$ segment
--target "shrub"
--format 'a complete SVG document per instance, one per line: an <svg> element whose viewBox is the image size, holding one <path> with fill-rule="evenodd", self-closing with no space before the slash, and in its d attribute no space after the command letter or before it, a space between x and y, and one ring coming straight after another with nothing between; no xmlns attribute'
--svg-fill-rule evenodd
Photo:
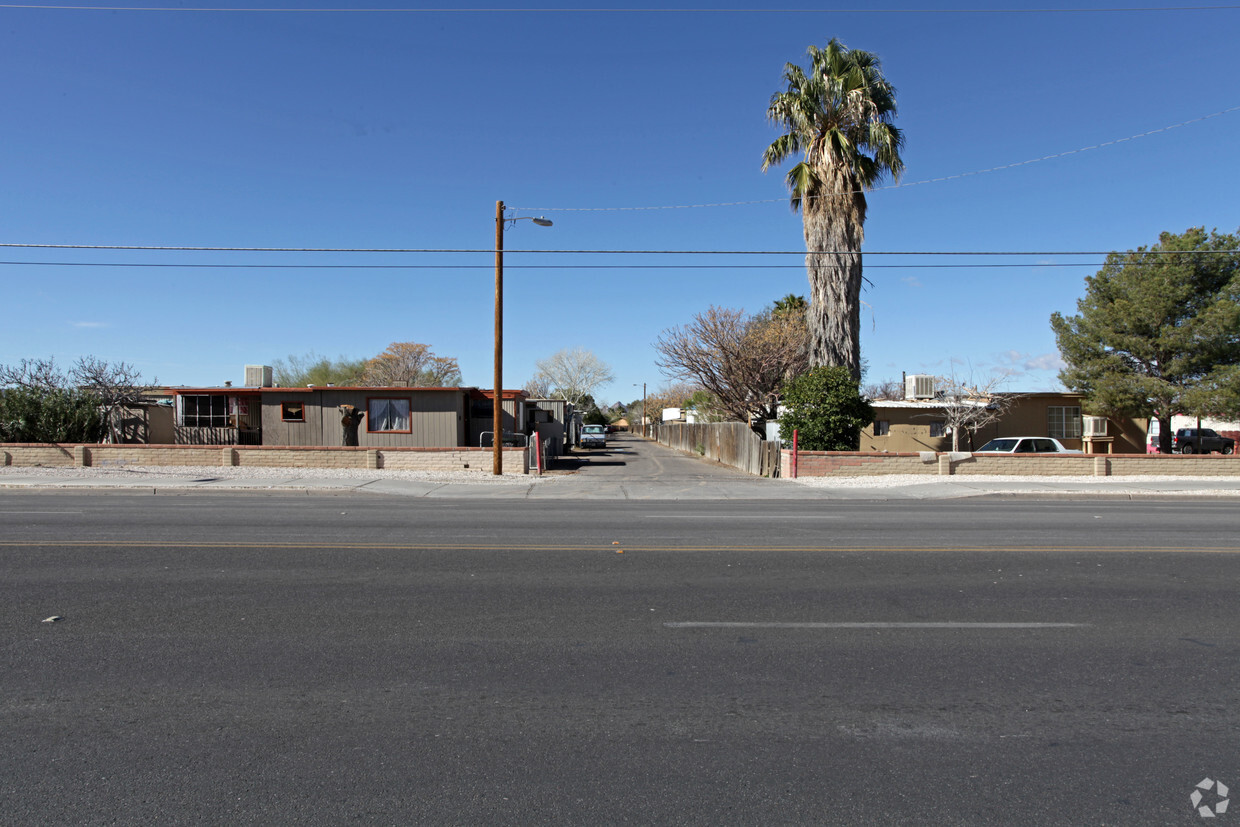
<svg viewBox="0 0 1240 827"><path fill-rule="evenodd" d="M787 382L783 389L784 411L779 418L782 443L790 448L794 429L798 431L798 448L811 451L854 451L858 449L861 429L874 418L873 407L860 394L859 385L845 366L816 367Z"/></svg>
<svg viewBox="0 0 1240 827"><path fill-rule="evenodd" d="M99 398L91 393L76 389L16 389L6 389L0 396L0 442L55 443L92 443L101 441L106 429Z"/></svg>

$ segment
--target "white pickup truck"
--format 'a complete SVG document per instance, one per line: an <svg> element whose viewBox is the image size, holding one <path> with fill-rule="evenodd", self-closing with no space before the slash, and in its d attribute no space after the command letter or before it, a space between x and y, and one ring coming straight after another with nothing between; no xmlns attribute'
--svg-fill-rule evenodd
<svg viewBox="0 0 1240 827"><path fill-rule="evenodd" d="M606 426L602 425L586 425L582 427L580 438L580 446L583 448L605 448L607 431Z"/></svg>

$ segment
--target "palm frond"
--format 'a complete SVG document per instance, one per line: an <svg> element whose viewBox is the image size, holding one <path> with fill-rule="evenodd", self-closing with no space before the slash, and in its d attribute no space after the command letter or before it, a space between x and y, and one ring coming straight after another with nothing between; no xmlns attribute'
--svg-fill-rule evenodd
<svg viewBox="0 0 1240 827"><path fill-rule="evenodd" d="M790 132L776 139L763 153L762 171L766 172L770 167L781 163L801 151L800 136L795 132Z"/></svg>
<svg viewBox="0 0 1240 827"><path fill-rule="evenodd" d="M794 212L799 212L807 199L818 197L822 189L821 180L811 165L802 161L795 166L786 174L786 182L790 192L790 206Z"/></svg>
<svg viewBox="0 0 1240 827"><path fill-rule="evenodd" d="M782 73L786 88L772 95L767 112L768 119L786 130L763 154L762 170L766 171L801 151L804 163L814 169L814 180L822 180L828 168L842 167L860 187L870 188L888 174L897 180L905 167L899 153L903 146L903 134L891 123L896 113L895 90L882 74L881 61L872 53L848 48L833 37L824 49L811 45L807 50L810 64L808 69L789 62ZM804 170L793 170L787 179L797 209L806 194L805 182L809 180Z"/></svg>

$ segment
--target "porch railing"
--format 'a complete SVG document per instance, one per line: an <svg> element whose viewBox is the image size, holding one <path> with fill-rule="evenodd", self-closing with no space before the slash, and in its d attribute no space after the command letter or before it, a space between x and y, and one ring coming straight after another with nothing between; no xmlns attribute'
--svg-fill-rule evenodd
<svg viewBox="0 0 1240 827"><path fill-rule="evenodd" d="M241 429L229 427L194 427L175 425L174 430L174 444L195 445L262 445L261 429Z"/></svg>

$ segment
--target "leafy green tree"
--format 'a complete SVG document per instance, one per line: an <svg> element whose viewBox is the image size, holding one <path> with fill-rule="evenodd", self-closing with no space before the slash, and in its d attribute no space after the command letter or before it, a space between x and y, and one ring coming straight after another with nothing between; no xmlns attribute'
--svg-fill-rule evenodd
<svg viewBox="0 0 1240 827"><path fill-rule="evenodd" d="M811 290L808 318L811 342L810 365L845 365L856 380L861 378L860 335L860 292L862 284L862 245L867 206L864 191L875 187L887 174L897 180L904 167L900 154L904 136L892 122L896 114L895 90L883 75L879 59L873 53L849 49L833 38L824 49L809 47L810 69L788 63L783 74L787 89L772 95L766 117L787 131L765 150L762 162L763 172L800 153L803 159L786 174L793 210L801 212L807 249L806 264Z"/></svg>
<svg viewBox="0 0 1240 827"><path fill-rule="evenodd" d="M861 395L858 382L847 368L840 366L825 366L812 369L786 383L783 390L783 412L779 418L782 442L787 446L791 445L793 430L798 431L798 445L801 449L813 451L854 451L858 449L861 429L874 419L873 407Z"/></svg>
<svg viewBox="0 0 1240 827"><path fill-rule="evenodd" d="M365 359L352 359L342 356L334 360L311 352L301 356L291 355L285 360L274 360L273 365L273 381L281 387L303 387L307 385L325 386L331 384L339 386L356 386L361 384L366 364Z"/></svg>
<svg viewBox="0 0 1240 827"><path fill-rule="evenodd" d="M685 407L692 408L695 412L698 422L709 423L726 421L726 415L722 413L717 399L708 391L704 389L699 389L690 396L686 403Z"/></svg>
<svg viewBox="0 0 1240 827"><path fill-rule="evenodd" d="M583 415L583 424L608 425L610 421L607 415L602 412L597 406L591 408Z"/></svg>
<svg viewBox="0 0 1240 827"><path fill-rule="evenodd" d="M1185 394L1186 410L1199 412L1203 415L1210 415L1225 419L1233 419L1240 418L1240 366L1219 367L1211 373L1197 386Z"/></svg>
<svg viewBox="0 0 1240 827"><path fill-rule="evenodd" d="M1240 413L1240 263L1237 236L1193 228L1181 234L1162 233L1158 244L1123 253L1111 253L1099 273L1086 278L1086 295L1077 302L1077 316L1051 315L1051 324L1062 356L1068 366L1059 375L1066 387L1085 394L1091 408L1099 413L1158 417L1162 452L1170 452L1171 416L1175 413L1228 416Z"/></svg>
<svg viewBox="0 0 1240 827"><path fill-rule="evenodd" d="M90 391L73 388L25 388L17 387L0 390L0 442L39 443L95 443L101 441L107 429L100 398Z"/></svg>

